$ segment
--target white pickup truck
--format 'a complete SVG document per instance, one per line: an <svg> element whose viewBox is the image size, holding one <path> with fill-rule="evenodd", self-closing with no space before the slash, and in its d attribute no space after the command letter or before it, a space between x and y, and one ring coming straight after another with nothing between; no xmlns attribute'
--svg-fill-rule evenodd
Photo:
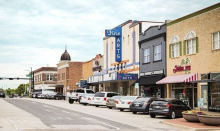
<svg viewBox="0 0 220 131"><path fill-rule="evenodd" d="M78 89L74 90L71 94L70 92L67 96L69 99L69 103L72 104L74 103L75 100L76 102L80 100L79 99L82 95L87 94L94 94L94 92L90 89Z"/></svg>

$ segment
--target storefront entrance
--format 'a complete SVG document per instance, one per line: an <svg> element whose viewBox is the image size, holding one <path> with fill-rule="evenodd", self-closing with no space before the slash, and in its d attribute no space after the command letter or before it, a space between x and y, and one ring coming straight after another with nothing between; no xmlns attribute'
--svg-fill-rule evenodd
<svg viewBox="0 0 220 131"><path fill-rule="evenodd" d="M203 107L201 107L205 110L207 110L208 106L208 86L206 85L201 85L201 97L203 100Z"/></svg>
<svg viewBox="0 0 220 131"><path fill-rule="evenodd" d="M141 96L144 97L151 97L164 98L164 87L165 89L164 85L155 85L153 86L141 86Z"/></svg>
<svg viewBox="0 0 220 131"><path fill-rule="evenodd" d="M197 87L193 87L193 85L183 83L179 83L177 84L172 84L172 98L176 98L181 100L186 104L190 106L192 108L197 107Z"/></svg>

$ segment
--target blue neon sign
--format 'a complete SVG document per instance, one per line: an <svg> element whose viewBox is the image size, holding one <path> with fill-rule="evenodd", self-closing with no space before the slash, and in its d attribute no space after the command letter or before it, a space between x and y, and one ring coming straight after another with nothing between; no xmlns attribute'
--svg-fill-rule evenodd
<svg viewBox="0 0 220 131"><path fill-rule="evenodd" d="M115 29L109 30L105 30L105 36L114 37L115 37L115 61L118 62L122 61L122 27L116 27Z"/></svg>

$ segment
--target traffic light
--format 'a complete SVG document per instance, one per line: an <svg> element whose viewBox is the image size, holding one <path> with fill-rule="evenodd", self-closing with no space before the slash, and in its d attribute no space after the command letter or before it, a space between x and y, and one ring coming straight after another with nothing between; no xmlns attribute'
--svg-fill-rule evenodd
<svg viewBox="0 0 220 131"><path fill-rule="evenodd" d="M0 80L3 80L2 76L1 78L0 76Z"/></svg>

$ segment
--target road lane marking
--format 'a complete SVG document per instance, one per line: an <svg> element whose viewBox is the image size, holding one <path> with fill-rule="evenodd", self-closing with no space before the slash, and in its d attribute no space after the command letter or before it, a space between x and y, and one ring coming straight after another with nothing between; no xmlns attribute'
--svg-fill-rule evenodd
<svg viewBox="0 0 220 131"><path fill-rule="evenodd" d="M74 119L67 117L66 116L67 119L72 120Z"/></svg>
<svg viewBox="0 0 220 131"><path fill-rule="evenodd" d="M120 130L120 128L107 124L103 122L100 124L103 124L110 127L117 129L115 130Z"/></svg>
<svg viewBox="0 0 220 131"><path fill-rule="evenodd" d="M70 113L71 112L63 111L62 109L62 112L66 113Z"/></svg>

